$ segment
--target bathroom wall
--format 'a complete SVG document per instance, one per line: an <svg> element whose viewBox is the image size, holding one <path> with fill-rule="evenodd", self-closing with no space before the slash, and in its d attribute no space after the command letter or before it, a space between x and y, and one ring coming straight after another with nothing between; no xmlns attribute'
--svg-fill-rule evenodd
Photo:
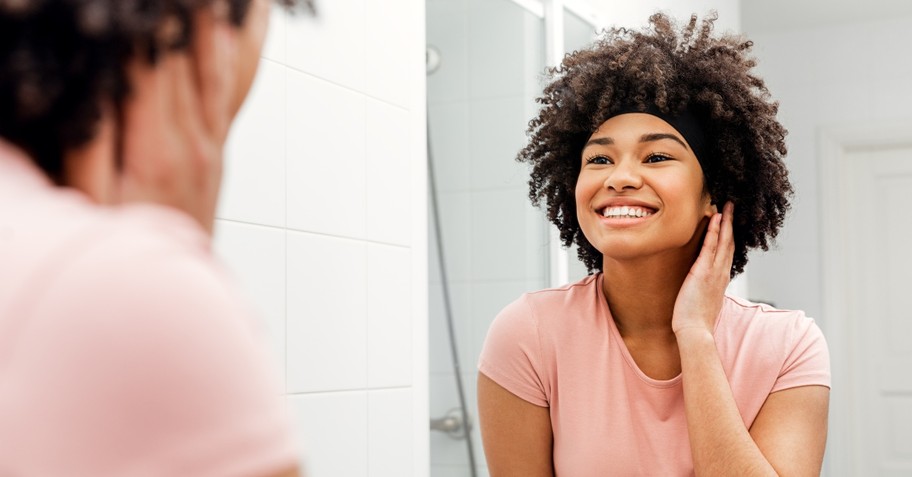
<svg viewBox="0 0 912 477"><path fill-rule="evenodd" d="M821 167L817 142L819 130L828 126L884 122L898 120L912 121L912 58L905 43L896 40L896 32L906 31L912 24L912 15L884 20L796 29L748 32L755 43L754 50L759 60L758 69L774 97L781 102L779 118L789 131L787 142L789 152L786 160L796 192L791 211L774 249L766 253L756 253L751 258L751 296L774 301L778 306L801 309L817 319L826 333L826 316L822 316L820 235L819 224L820 211L818 175Z"/></svg>
<svg viewBox="0 0 912 477"><path fill-rule="evenodd" d="M427 317L424 21L424 0L318 0L318 17L290 16L276 8L256 83L231 135L216 229L216 249L235 273L261 313L284 378L286 400L302 441L302 460L308 476L422 476L427 474Z"/></svg>
<svg viewBox="0 0 912 477"><path fill-rule="evenodd" d="M700 17L713 10L719 12L719 19L716 23L717 31L726 31L737 32L741 31L741 0L653 0L649 2L622 0L593 0L592 4L601 21L607 26L639 27L647 24L649 16L657 11L663 11L682 21L689 19L690 15L695 13Z"/></svg>
<svg viewBox="0 0 912 477"><path fill-rule="evenodd" d="M862 332L856 332L851 337L840 335L840 322L826 313L822 287L823 277L822 248L821 216L828 205L821 202L821 173L833 166L822 159L819 141L821 132L831 128L909 123L912 119L912 59L905 42L897 41L896 32L907 31L912 25L912 15L880 14L881 19L842 18L839 23L821 26L819 15L805 15L803 21L814 25L783 27L778 20L755 26L747 33L754 40L760 76L764 77L773 97L780 101L779 118L788 130L786 160L795 192L792 207L775 247L767 253L754 253L751 258L750 295L784 308L801 309L814 318L830 341L833 379L827 459L823 475L861 475L866 472L846 467L845 462L864 462L869 444L846 445L851 435L859 435L845 423L855 415L864 416L865 422L883 422L869 417L882 411L870 401L858 399L860 373L874 357L863 351ZM889 437L908 446L909 440L886 427L860 434L880 449L893 449L892 445L879 445ZM887 316L849 316L852 325L868 330ZM868 345L889 349L889 339L883 334ZM791 15L789 9L776 9L774 18ZM866 16L876 15L877 9L870 8ZM872 207L884 206L872 198ZM902 430L902 419L893 421Z"/></svg>

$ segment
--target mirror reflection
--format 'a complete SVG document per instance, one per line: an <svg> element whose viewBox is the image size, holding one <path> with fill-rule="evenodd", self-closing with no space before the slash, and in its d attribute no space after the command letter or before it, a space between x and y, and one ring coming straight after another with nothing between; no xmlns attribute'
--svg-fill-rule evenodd
<svg viewBox="0 0 912 477"><path fill-rule="evenodd" d="M912 199L909 102L912 63L887 34L909 23L912 13L906 6L882 2L844 7L737 2L608 6L570 1L560 16L561 42L549 38L548 12L536 2L505 1L501 2L427 2L428 44L434 48L440 64L428 77L430 155L435 168L437 208L428 219L440 224L442 243L431 232L430 315L430 382L432 475L485 475L518 454L527 463L542 454L507 426L504 433L495 417L485 418L483 395L481 425L475 403L476 373L482 353L496 315L510 312L524 293L580 281L589 272L575 245L561 252L544 209L510 213L506 204L528 205L530 163L513 160L530 139L524 136L506 147L515 131L525 131L540 105L531 104L522 118L497 117L498 132L475 111L483 109L485 87L497 92L535 51L544 66L553 65L547 52L557 44L568 53L588 46L602 27L613 25L641 28L656 9L666 9L679 23L713 8L720 12L714 35L741 33L755 43L747 55L758 61L750 73L763 79L777 107L775 118L786 130L782 160L794 191L778 234L768 234L770 251L754 250L741 258L750 262L727 288L728 295L777 316L793 309L798 322L808 330L807 342L793 342L792 352L804 349L803 363L817 363L810 383L778 376L761 401L805 392L817 403L806 412L818 416L805 425L804 458L776 457L775 445L763 440L765 420L745 433L773 467L793 466L824 475L899 475L912 471L912 437L900 429L912 428L909 383L897 379L909 356L905 342L912 334L898 303L912 260L896 237L902 237L912 220L894 220L896 213L869 204L898 203ZM534 365L503 376L484 376L485 369L511 368L509 357L487 368L482 361L482 377L521 402L549 410L551 465L584 465L578 471L593 469L556 449L589 442L584 438L563 441L571 432L554 418L553 394L536 397L523 393L523 384L509 385L511 377L533 375L533 384L555 393ZM682 377L681 365L652 367L664 360L655 340L640 340L620 327L616 334L635 371L661 383ZM749 225L738 213L749 213L748 199L738 199L734 216L735 235L756 234L762 220L776 222L785 208L778 198L758 206ZM485 34L486 15L509 11L529 19L519 34ZM487 462L478 428L491 427L493 446L525 445L525 451ZM539 96L549 81L541 68L514 80L513 94L523 89L530 100ZM743 197L788 191L776 173ZM503 325L506 345L522 348L522 338L530 326ZM746 422L767 415L735 398L735 406ZM598 285L619 326L623 299L615 303L604 284ZM588 132L641 131L632 125L601 123ZM596 380L582 379L580 393L597 393ZM599 421L590 406L577 419ZM530 47L530 33L539 34L541 51ZM880 436L874 443L854 441L857 435ZM497 137L473 135L473 128L483 128ZM481 71L497 77L482 87ZM549 369L568 387L568 374ZM505 194L496 201L485 200L495 189ZM826 394L832 378L833 389L827 414ZM497 257L495 271L487 273L490 257ZM567 330L562 327L547 333L553 339ZM577 340L559 350L584 347ZM491 185L508 170L515 175ZM529 240L535 240L536 253L529 253ZM561 307L553 315L574 315ZM822 443L829 424L825 458ZM596 153L610 156L623 149ZM734 382L728 392L741 393ZM487 213L500 218L486 223ZM863 410L878 410L869 419ZM630 279L647 277L641 270Z"/></svg>

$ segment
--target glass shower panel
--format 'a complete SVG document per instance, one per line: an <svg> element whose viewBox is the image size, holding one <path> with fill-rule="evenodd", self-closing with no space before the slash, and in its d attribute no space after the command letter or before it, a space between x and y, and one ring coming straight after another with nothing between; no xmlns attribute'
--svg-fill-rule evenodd
<svg viewBox="0 0 912 477"><path fill-rule="evenodd" d="M565 9L564 14L564 49L567 53L582 49L590 45L596 37L597 31L594 24L571 11Z"/></svg>
<svg viewBox="0 0 912 477"><path fill-rule="evenodd" d="M429 54L437 59L436 68L429 68L428 87L429 148L436 185L437 217L432 210L429 253L430 413L436 427L446 427L446 416L459 416L450 412L461 407L451 349L444 299L446 293L451 301L453 332L464 389L477 475L487 475L478 427L475 396L476 364L488 327L500 309L526 291L547 287L548 240L545 216L528 202L528 167L515 161L516 154L525 145L527 124L538 109L533 99L541 93L545 54L544 20L510 0L427 0L427 30ZM472 476L466 440L438 431L430 432L431 477ZM442 247L438 250L433 220L440 219ZM437 257L442 248L446 277L442 276Z"/></svg>
<svg viewBox="0 0 912 477"><path fill-rule="evenodd" d="M568 53L580 50L586 48L595 40L597 32L596 27L593 23L566 9L563 16L564 26L564 51ZM577 248L574 244L568 251L568 276L570 282L574 282L586 276L588 272L585 266L578 258L577 252Z"/></svg>

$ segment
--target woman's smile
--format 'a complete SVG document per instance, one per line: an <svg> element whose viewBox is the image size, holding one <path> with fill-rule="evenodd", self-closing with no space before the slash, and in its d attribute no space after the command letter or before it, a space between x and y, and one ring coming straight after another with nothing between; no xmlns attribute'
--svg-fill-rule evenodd
<svg viewBox="0 0 912 477"><path fill-rule="evenodd" d="M646 222L654 216L659 210L658 206L653 205L649 201L639 200L632 198L617 198L603 202L594 209L594 213L600 216L600 222L609 227L625 227L634 226Z"/></svg>

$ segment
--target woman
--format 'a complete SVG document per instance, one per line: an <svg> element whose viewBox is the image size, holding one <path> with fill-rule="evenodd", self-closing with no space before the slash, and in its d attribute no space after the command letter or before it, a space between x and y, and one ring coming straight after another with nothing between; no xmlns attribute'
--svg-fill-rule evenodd
<svg viewBox="0 0 912 477"><path fill-rule="evenodd" d="M251 476L297 475L297 454L270 360L238 291L211 255L210 244L226 134L253 81L269 16L269 0L0 0L0 155L0 463L0 475L35 476L59 475L126 476L140 475Z"/></svg>
<svg viewBox="0 0 912 477"><path fill-rule="evenodd" d="M591 48L567 56L540 100L544 107L530 125L531 141L518 158L532 165L531 198L536 203L545 202L550 220L559 228L565 245L575 242L591 275L569 286L526 294L503 310L490 328L480 361L478 383L479 412L486 455L492 476L717 475L819 475L825 446L830 378L827 348L819 328L801 312L781 310L724 295L730 278L744 270L748 248L766 248L781 227L791 191L783 162L785 129L776 121L777 104L770 100L763 81L752 74L751 42L732 36L712 36L714 16L699 23L695 15L680 31L664 14L655 14L647 31L612 30Z"/></svg>

